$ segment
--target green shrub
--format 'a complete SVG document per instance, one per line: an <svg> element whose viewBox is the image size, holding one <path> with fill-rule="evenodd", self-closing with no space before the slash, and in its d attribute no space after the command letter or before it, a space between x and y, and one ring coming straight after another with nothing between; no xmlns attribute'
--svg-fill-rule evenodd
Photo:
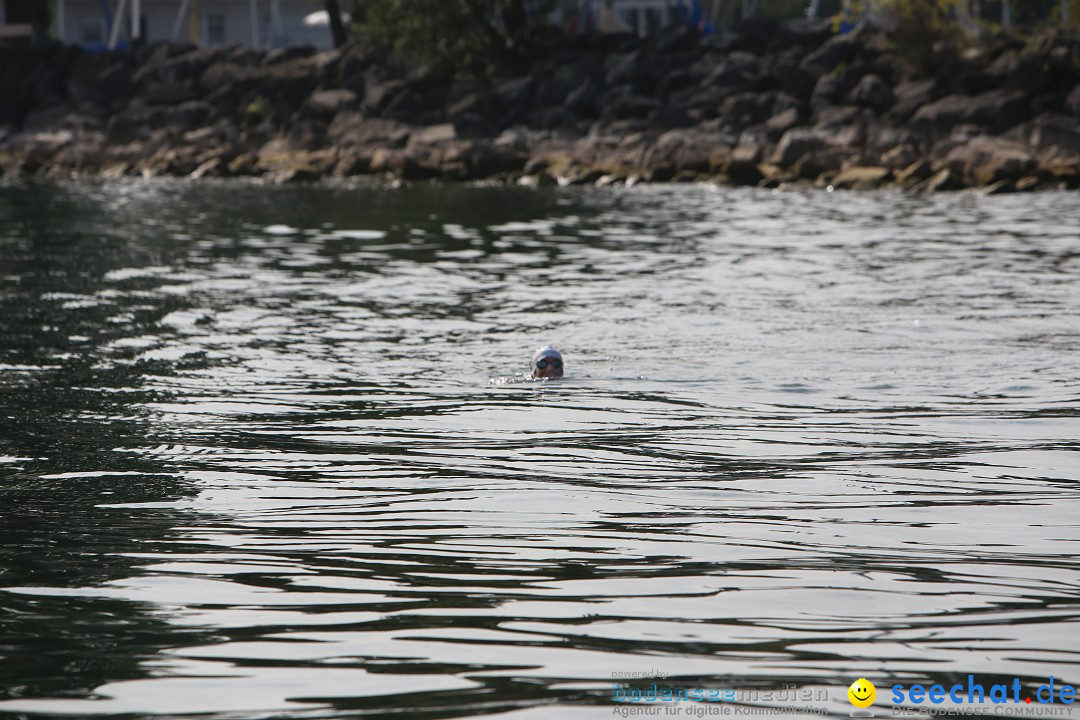
<svg viewBox="0 0 1080 720"><path fill-rule="evenodd" d="M450 64L475 68L526 58L543 46L551 31L547 21L548 13L554 6L554 0L358 0L353 4L354 15L363 33L378 46L433 64Z"/></svg>
<svg viewBox="0 0 1080 720"><path fill-rule="evenodd" d="M956 18L957 7L960 0L877 0L873 4L874 10L882 16L891 28L890 34L893 49L908 68L917 75L924 76L933 74L940 66L958 56L964 44L964 34ZM838 26L841 21L857 18L867 11L869 3L865 0L852 0L850 15L838 14L834 19L834 24Z"/></svg>

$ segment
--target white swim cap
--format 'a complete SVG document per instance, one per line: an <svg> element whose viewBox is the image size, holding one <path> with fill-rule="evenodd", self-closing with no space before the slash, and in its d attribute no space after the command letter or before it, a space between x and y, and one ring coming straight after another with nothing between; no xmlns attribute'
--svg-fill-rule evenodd
<svg viewBox="0 0 1080 720"><path fill-rule="evenodd" d="M535 352L532 359L534 365L539 360L545 358L552 358L561 360L563 359L561 353L554 347L549 345L538 348Z"/></svg>

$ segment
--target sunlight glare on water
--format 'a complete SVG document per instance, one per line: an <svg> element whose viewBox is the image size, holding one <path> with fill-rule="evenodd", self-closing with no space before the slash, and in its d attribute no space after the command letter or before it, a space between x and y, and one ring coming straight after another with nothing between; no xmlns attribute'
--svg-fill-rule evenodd
<svg viewBox="0 0 1080 720"><path fill-rule="evenodd" d="M1079 681L1078 389L1080 385L1080 207L1066 194L1015 196L865 194L658 186L619 191L420 187L399 189L152 183L0 186L0 489L6 495L0 532L0 654L20 659L2 672L0 714L334 717L407 713L409 717L610 717L614 682L639 675L680 686L815 690L827 714L848 716L847 686L859 676L888 685L1018 677L1026 686ZM563 349L568 377L540 383L491 383L527 371L531 350L549 342Z"/></svg>

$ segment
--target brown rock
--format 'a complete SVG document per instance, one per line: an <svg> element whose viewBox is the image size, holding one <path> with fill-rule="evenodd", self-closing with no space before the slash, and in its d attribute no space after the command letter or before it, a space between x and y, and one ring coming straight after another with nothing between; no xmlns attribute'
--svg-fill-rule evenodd
<svg viewBox="0 0 1080 720"><path fill-rule="evenodd" d="M229 174L235 176L249 176L257 173L255 169L257 159L255 155L249 153L245 153L237 156L227 164L227 169Z"/></svg>
<svg viewBox="0 0 1080 720"><path fill-rule="evenodd" d="M883 112L889 109L895 102L895 97L892 90L881 77L875 74L869 74L860 79L848 96L848 100L851 104L870 108L878 112Z"/></svg>
<svg viewBox="0 0 1080 720"><path fill-rule="evenodd" d="M961 95L951 95L924 106L915 113L911 120L912 127L926 136L936 138L946 137L955 126L965 124L975 125L995 131L1004 131L1023 121L1033 114L1030 101L1024 93L1016 90L994 90L972 97Z"/></svg>
<svg viewBox="0 0 1080 720"><path fill-rule="evenodd" d="M853 151L846 148L834 148L830 147L809 154L800 159L793 168L794 175L798 178L806 180L812 180L824 176L828 178L840 171L853 155Z"/></svg>
<svg viewBox="0 0 1080 720"><path fill-rule="evenodd" d="M879 187L892 179L893 175L890 169L882 167L852 167L842 171L833 179L831 184L837 188L855 189L860 190L871 189Z"/></svg>
<svg viewBox="0 0 1080 720"><path fill-rule="evenodd" d="M976 185L989 185L1001 180L1015 181L1035 168L1036 162L1029 149L1020 142L1000 137L986 136L978 136L955 148L946 156L945 161L948 167L962 172L964 177Z"/></svg>
<svg viewBox="0 0 1080 720"><path fill-rule="evenodd" d="M334 175L338 177L350 177L367 174L370 172L372 157L371 153L362 151L356 151L355 150L340 153L338 162L334 169Z"/></svg>
<svg viewBox="0 0 1080 720"><path fill-rule="evenodd" d="M1032 146L1040 149L1053 148L1073 154L1080 154L1080 122L1060 115L1047 114L1035 119L1030 132L1029 141Z"/></svg>
<svg viewBox="0 0 1080 720"><path fill-rule="evenodd" d="M896 101L888 115L905 122L921 107L934 101L938 96L936 81L932 79L917 81L905 81L896 86L894 90Z"/></svg>
<svg viewBox="0 0 1080 720"><path fill-rule="evenodd" d="M810 153L822 150L832 144L829 135L823 131L810 128L793 128L785 133L778 144L771 158L772 163L785 167L791 167L800 159Z"/></svg>
<svg viewBox="0 0 1080 720"><path fill-rule="evenodd" d="M780 183L790 182L798 179L791 170L772 163L762 163L757 166L761 179L757 184L766 184L767 187L777 187Z"/></svg>
<svg viewBox="0 0 1080 720"><path fill-rule="evenodd" d="M227 169L227 165L224 161L222 157L214 157L204 161L190 173L189 177L193 179L199 179L205 177L222 177Z"/></svg>
<svg viewBox="0 0 1080 720"><path fill-rule="evenodd" d="M903 185L909 187L926 180L930 178L933 174L930 163L923 159L919 159L896 174L897 181Z"/></svg>
<svg viewBox="0 0 1080 720"><path fill-rule="evenodd" d="M1071 112L1074 117L1080 118L1080 84L1078 84L1069 94L1066 99L1065 106Z"/></svg>
<svg viewBox="0 0 1080 720"><path fill-rule="evenodd" d="M358 112L343 112L336 115L327 132L327 137L333 145L348 146L379 145L389 147L404 147L410 134L407 127L395 121L376 118L365 118Z"/></svg>
<svg viewBox="0 0 1080 720"><path fill-rule="evenodd" d="M280 184L286 184L300 182L313 182L318 180L321 176L319 170L313 166L309 165L298 165L289 168L282 172L278 173L273 176L274 181Z"/></svg>
<svg viewBox="0 0 1080 720"><path fill-rule="evenodd" d="M721 173L729 178L731 182L737 185L756 185L765 177L756 163L747 161L739 158L734 152L723 165L719 169Z"/></svg>
<svg viewBox="0 0 1080 720"><path fill-rule="evenodd" d="M992 195L1007 194L1016 192L1016 185L1010 181L1006 180L1001 180L987 187L983 193L987 195Z"/></svg>
<svg viewBox="0 0 1080 720"><path fill-rule="evenodd" d="M455 127L451 122L414 129L410 134L406 147L411 149L417 146L434 145L452 141L457 139Z"/></svg>
<svg viewBox="0 0 1080 720"><path fill-rule="evenodd" d="M357 94L350 89L335 89L331 90L320 90L312 93L304 103L304 108L317 116L329 118L339 112L356 110L359 102Z"/></svg>
<svg viewBox="0 0 1080 720"><path fill-rule="evenodd" d="M1030 175L1024 177L1017 181L1015 187L1017 192L1028 192L1036 189L1040 186L1044 184L1042 179L1034 175Z"/></svg>
<svg viewBox="0 0 1080 720"><path fill-rule="evenodd" d="M685 170L697 173L708 172L713 165L712 156L719 148L726 149L730 147L732 139L728 136L688 129L680 129L667 132L660 136L643 157L643 165L648 166L657 166L668 163L677 172Z"/></svg>
<svg viewBox="0 0 1080 720"><path fill-rule="evenodd" d="M784 133L800 124L802 119L798 107L792 107L774 115L765 122L765 127L772 140L777 140L782 137Z"/></svg>
<svg viewBox="0 0 1080 720"><path fill-rule="evenodd" d="M1042 170L1051 177L1053 182L1061 184L1070 189L1075 189L1080 187L1080 158L1077 158L1070 162L1063 164L1048 163L1042 166Z"/></svg>
<svg viewBox="0 0 1080 720"><path fill-rule="evenodd" d="M882 154L880 160L882 166L897 170L908 167L920 158L920 153L914 146L908 145L898 145Z"/></svg>
<svg viewBox="0 0 1080 720"><path fill-rule="evenodd" d="M964 185L960 176L949 168L944 168L932 176L927 180L915 186L915 190L920 191L931 192L950 191L963 189Z"/></svg>

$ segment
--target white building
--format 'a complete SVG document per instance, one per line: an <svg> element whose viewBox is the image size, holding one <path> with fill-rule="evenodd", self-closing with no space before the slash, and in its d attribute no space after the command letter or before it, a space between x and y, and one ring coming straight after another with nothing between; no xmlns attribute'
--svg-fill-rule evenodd
<svg viewBox="0 0 1080 720"><path fill-rule="evenodd" d="M135 36L145 42L171 40L191 42L201 46L249 45L264 48L310 45L325 50L333 46L327 25L305 24L305 19L322 6L309 0L169 0L111 0L111 13L123 12L117 39L120 45L128 44ZM95 50L107 46L110 40L110 23L115 24L118 18L106 16L102 0L54 0L54 31L61 41ZM139 17L138 27L131 27L135 11Z"/></svg>

